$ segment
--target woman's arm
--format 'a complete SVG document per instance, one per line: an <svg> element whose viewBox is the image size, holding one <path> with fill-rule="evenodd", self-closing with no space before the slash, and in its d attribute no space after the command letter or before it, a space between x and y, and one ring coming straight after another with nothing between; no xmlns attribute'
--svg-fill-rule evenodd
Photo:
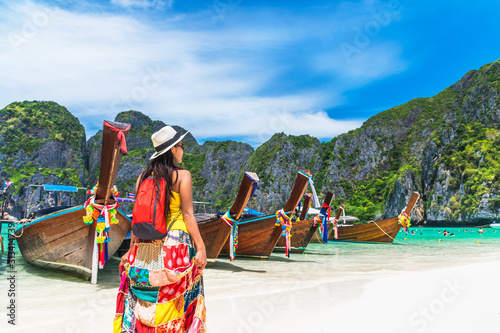
<svg viewBox="0 0 500 333"><path fill-rule="evenodd" d="M196 255L194 259L195 265L200 269L204 269L207 262L205 246L197 225L193 210L192 187L192 181L190 172L186 170L182 170L182 177L179 171L180 189L180 196L183 215L187 228L196 248Z"/></svg>

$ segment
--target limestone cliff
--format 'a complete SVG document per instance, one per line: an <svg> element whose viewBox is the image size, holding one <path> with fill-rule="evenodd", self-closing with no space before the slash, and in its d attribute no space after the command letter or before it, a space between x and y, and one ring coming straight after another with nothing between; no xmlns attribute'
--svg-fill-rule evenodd
<svg viewBox="0 0 500 333"><path fill-rule="evenodd" d="M42 191L41 187L29 185L54 184L61 184L77 186L85 186L88 177L85 165L85 130L78 120L65 108L53 102L24 101L11 103L0 111L0 179L13 181L14 185L9 191L11 195L8 207L8 213L18 218L24 217L26 209L30 211L51 206L58 202L62 205L68 205L83 201L85 192L81 191L77 194L70 194L66 193L59 195L49 192Z"/></svg>

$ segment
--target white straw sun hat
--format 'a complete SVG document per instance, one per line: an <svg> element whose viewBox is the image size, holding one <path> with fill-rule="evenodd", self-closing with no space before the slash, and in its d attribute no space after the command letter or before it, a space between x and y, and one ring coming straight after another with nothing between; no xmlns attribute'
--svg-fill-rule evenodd
<svg viewBox="0 0 500 333"><path fill-rule="evenodd" d="M168 151L185 137L189 132L189 131L181 135L173 128L170 126L165 126L151 136L151 140L156 151L151 157L150 160L151 160L167 152Z"/></svg>

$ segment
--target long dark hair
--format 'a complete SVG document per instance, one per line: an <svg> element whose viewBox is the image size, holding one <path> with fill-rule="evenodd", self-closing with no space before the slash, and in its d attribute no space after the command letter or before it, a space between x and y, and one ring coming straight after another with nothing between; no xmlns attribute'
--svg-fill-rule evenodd
<svg viewBox="0 0 500 333"><path fill-rule="evenodd" d="M155 185L156 195L158 201L160 198L160 189L161 179L164 179L166 185L165 194L164 214L167 216L170 214L170 203L172 187L174 185L173 178L175 172L176 182L178 178L178 173L177 169L174 164L174 160L172 151L171 150L161 155L150 161L145 170L141 175L141 177L138 188L146 178L152 177L154 181Z"/></svg>

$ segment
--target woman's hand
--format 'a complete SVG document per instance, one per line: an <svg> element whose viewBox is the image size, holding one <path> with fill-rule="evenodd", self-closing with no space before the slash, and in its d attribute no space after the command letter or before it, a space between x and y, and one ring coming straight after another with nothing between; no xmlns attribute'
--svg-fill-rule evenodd
<svg viewBox="0 0 500 333"><path fill-rule="evenodd" d="M194 258L194 263L197 267L199 270L203 270L205 267L207 263L206 251L205 248L201 248L203 249L198 250Z"/></svg>
<svg viewBox="0 0 500 333"><path fill-rule="evenodd" d="M126 266L124 265L128 262L128 258L130 251L130 249L121 257L120 266Z"/></svg>

